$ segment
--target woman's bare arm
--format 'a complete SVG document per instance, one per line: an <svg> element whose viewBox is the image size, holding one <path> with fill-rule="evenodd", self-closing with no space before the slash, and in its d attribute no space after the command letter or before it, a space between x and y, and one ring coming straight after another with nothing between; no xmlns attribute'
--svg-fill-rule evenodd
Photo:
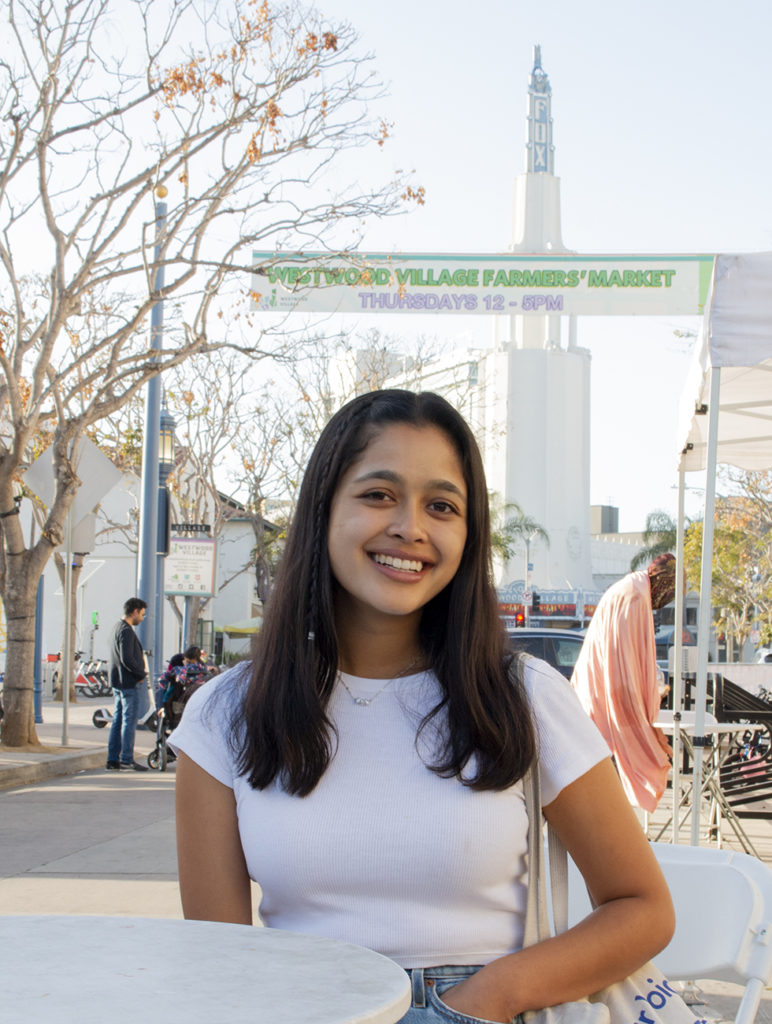
<svg viewBox="0 0 772 1024"><path fill-rule="evenodd" d="M457 1011L495 1021L508 1021L519 1012L580 998L629 975L668 944L674 928L674 915L668 887L635 815L624 794L610 760L605 760L564 789L545 810L545 815L559 835L583 875L597 909L564 934L492 962L464 982L445 993L443 1000Z"/></svg>
<svg viewBox="0 0 772 1024"><path fill-rule="evenodd" d="M179 882L184 916L188 918L245 924L252 924L251 887L238 830L235 798L232 790L215 779L180 751L176 771L176 815Z"/></svg>

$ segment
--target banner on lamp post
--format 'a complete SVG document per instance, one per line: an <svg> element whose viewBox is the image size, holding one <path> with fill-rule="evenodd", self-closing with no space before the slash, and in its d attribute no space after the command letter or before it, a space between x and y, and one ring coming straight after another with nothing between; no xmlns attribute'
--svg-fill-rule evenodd
<svg viewBox="0 0 772 1024"><path fill-rule="evenodd" d="M216 540L204 538L186 538L172 537L169 543L169 552L164 559L165 581L164 594L205 597L215 596Z"/></svg>

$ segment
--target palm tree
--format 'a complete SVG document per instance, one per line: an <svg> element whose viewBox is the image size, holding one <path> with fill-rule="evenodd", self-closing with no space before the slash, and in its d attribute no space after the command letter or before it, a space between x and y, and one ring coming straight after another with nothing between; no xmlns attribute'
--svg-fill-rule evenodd
<svg viewBox="0 0 772 1024"><path fill-rule="evenodd" d="M645 527L643 534L644 547L635 555L631 562L631 570L635 571L643 568L660 555L668 553L675 553L677 538L677 521L669 514L662 510L655 510L647 514ZM688 527L690 521L686 520L684 527Z"/></svg>
<svg viewBox="0 0 772 1024"><path fill-rule="evenodd" d="M534 519L526 514L517 502L502 503L497 495L490 494L491 518L491 543L494 553L506 563L511 560L519 544L529 545L533 539L539 538L549 545L549 536L546 530Z"/></svg>

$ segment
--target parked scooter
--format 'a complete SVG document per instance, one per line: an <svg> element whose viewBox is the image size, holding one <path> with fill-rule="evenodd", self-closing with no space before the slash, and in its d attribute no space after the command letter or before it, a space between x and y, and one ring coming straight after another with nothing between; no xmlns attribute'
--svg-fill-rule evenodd
<svg viewBox="0 0 772 1024"><path fill-rule="evenodd" d="M137 721L137 728L146 730L156 733L158 721L158 717L152 696L148 690L148 708ZM104 707L96 710L92 717L92 724L97 728L103 728L113 720L113 711ZM113 693L109 680L109 674L106 668L107 662L101 662L105 667L100 673L102 684L108 688L102 691L109 694ZM147 679L140 686L147 686ZM144 664L147 670L147 658Z"/></svg>
<svg viewBox="0 0 772 1024"><path fill-rule="evenodd" d="M112 721L113 714L109 709L103 708L97 708L92 716L92 724L97 728L103 728Z"/></svg>
<svg viewBox="0 0 772 1024"><path fill-rule="evenodd" d="M156 709L151 707L137 722L137 729L145 729L156 734L158 721ZM92 723L95 728L103 728L112 722L113 716L112 710L105 708L98 708L92 716Z"/></svg>

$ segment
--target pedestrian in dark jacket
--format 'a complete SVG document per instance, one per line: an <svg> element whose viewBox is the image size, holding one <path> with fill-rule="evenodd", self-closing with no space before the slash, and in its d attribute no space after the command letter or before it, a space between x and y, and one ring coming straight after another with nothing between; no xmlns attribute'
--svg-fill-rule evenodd
<svg viewBox="0 0 772 1024"><path fill-rule="evenodd" d="M147 767L134 761L134 742L139 704L140 688L146 677L146 669L142 647L134 629L145 617L147 603L139 598L129 598L124 605L124 614L115 627L111 642L109 662L110 681L115 695L115 704L109 737L106 768L110 770L124 770L146 771Z"/></svg>

